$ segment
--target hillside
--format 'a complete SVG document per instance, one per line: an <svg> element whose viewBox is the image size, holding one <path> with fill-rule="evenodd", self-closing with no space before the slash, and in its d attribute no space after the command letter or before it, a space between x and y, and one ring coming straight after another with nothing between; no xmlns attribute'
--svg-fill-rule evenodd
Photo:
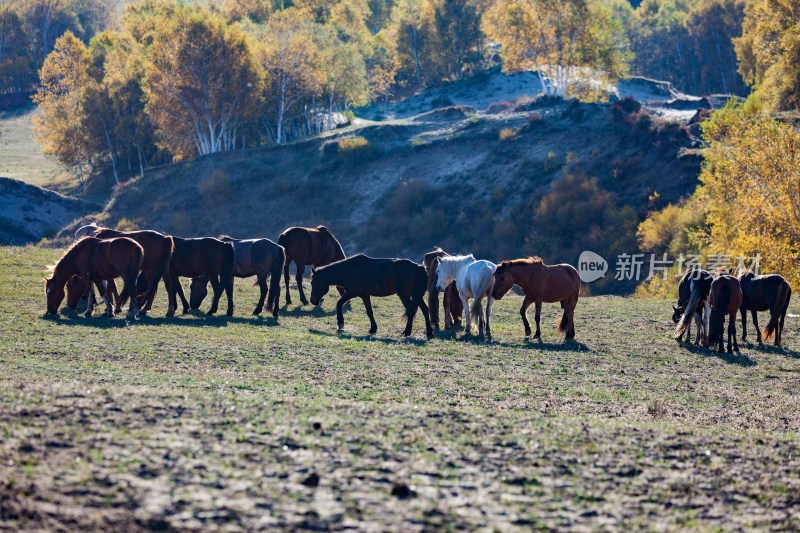
<svg viewBox="0 0 800 533"><path fill-rule="evenodd" d="M90 217L110 226L148 227L183 235L229 233L240 236L277 236L286 226L328 224L341 239L346 251L417 257L436 244L452 250L469 250L493 259L538 252L550 260L575 260L584 247L634 246L634 229L649 209L678 199L694 188L701 163L687 129L678 123L658 120L643 112L626 112L621 105L584 104L560 100L523 98L516 102L496 103L481 111L463 106L450 106L407 118L377 122L360 120L352 126L290 145L222 154L151 171L144 179L134 179L114 194L104 212ZM573 206L581 217L559 212L542 219L540 202L569 175L573 181L562 187L568 192L572 182L587 184L587 193L568 201L550 195L551 203ZM647 201L655 191L660 195L655 205ZM537 239L538 226L550 228Z"/></svg>
<svg viewBox="0 0 800 533"><path fill-rule="evenodd" d="M39 241L42 237L52 237L62 228L97 207L85 201L65 196L13 179L0 177L0 227L0 243L16 245Z"/></svg>

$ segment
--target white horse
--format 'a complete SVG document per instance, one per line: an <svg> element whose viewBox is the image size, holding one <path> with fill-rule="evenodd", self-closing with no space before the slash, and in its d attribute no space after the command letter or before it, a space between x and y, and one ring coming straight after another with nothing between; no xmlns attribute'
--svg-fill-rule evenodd
<svg viewBox="0 0 800 533"><path fill-rule="evenodd" d="M437 267L437 290L443 290L454 280L463 304L466 324L465 333L469 334L471 330L471 314L477 314L479 334L483 336L484 324L487 337L491 338L490 319L494 300L493 295L495 264L485 260L476 260L471 254L467 256L446 256L441 258ZM487 299L486 314L484 319L481 301L485 295ZM474 299L471 310L468 304L469 297Z"/></svg>

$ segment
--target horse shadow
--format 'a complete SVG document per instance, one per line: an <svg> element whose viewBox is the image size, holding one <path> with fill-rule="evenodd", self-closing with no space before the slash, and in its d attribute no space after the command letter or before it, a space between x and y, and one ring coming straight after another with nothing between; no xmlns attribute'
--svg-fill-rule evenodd
<svg viewBox="0 0 800 533"><path fill-rule="evenodd" d="M739 353L730 354L726 352L720 352L696 345L692 343L691 344L683 343L681 347L690 352L705 357L716 357L729 364L745 367L757 366L757 362L746 355Z"/></svg>
<svg viewBox="0 0 800 533"><path fill-rule="evenodd" d="M271 316L265 317L261 316L245 317L237 316L194 314L179 315L174 317L154 317L150 315L139 317L133 321L126 320L122 314L114 317L108 317L102 314L86 318L82 313L61 313L56 316L44 315L43 319L70 326L99 328L100 329L116 329L139 325L155 326L166 325L189 327L203 326L208 327L224 327L230 324L245 324L272 327L279 325L279 321Z"/></svg>
<svg viewBox="0 0 800 533"><path fill-rule="evenodd" d="M302 305L298 305L291 309L285 305L281 309L281 316L302 317L317 317L319 318L332 316L336 316L336 309L327 310L327 311L320 306L312 306L310 309ZM347 310L347 306L345 306L343 310Z"/></svg>
<svg viewBox="0 0 800 533"><path fill-rule="evenodd" d="M762 343L764 344L753 343L747 342L754 350L765 353L790 357L796 359L800 359L800 352L773 345L775 344L770 344Z"/></svg>
<svg viewBox="0 0 800 533"><path fill-rule="evenodd" d="M545 343L541 338L537 339L527 338L524 341L524 345L531 348L535 348L543 351L552 352L588 352L592 350L585 344L574 339L568 339L558 343Z"/></svg>
<svg viewBox="0 0 800 533"><path fill-rule="evenodd" d="M338 338L353 340L381 343L385 345L402 344L412 344L418 346L423 346L427 344L428 340L411 337L404 337L398 338L378 336L375 334L352 334L341 331L333 332L310 328L309 333L331 337L335 336Z"/></svg>

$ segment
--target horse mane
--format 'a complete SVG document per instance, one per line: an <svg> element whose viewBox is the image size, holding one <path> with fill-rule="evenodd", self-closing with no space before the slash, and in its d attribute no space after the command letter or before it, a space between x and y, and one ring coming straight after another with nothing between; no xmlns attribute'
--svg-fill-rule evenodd
<svg viewBox="0 0 800 533"><path fill-rule="evenodd" d="M88 239L93 239L94 237L87 235L82 237L76 241L72 244L65 251L55 264L47 266L47 270L54 274L58 268L62 263L64 261L71 257L76 252L79 247L83 246Z"/></svg>
<svg viewBox="0 0 800 533"><path fill-rule="evenodd" d="M741 269L738 274L739 279L744 279L748 280L752 279L756 277L756 275L752 270L748 269Z"/></svg>
<svg viewBox="0 0 800 533"><path fill-rule="evenodd" d="M528 256L530 257L511 260L505 260L500 263L502 265L513 266L526 265L539 264L544 265L544 262L542 258L538 256Z"/></svg>
<svg viewBox="0 0 800 533"><path fill-rule="evenodd" d="M228 242L236 240L232 237L228 235L222 234L217 237L218 241L219 240Z"/></svg>

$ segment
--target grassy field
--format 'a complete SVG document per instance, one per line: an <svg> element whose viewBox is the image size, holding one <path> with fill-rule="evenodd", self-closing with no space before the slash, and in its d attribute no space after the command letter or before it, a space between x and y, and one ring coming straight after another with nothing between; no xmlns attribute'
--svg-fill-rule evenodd
<svg viewBox="0 0 800 533"><path fill-rule="evenodd" d="M185 316L166 320L163 287L153 316L128 325L123 319L66 315L44 319L43 267L58 258L57 249L1 248L0 263L0 530L275 529L405 531L473 529L696 529L800 529L800 408L800 326L797 318L786 319L785 351L743 343L741 356L725 356L678 347L670 336L669 303L599 296L578 302L577 343L563 344L554 329L558 306L545 306L543 343L524 341L516 296L497 302L491 344L450 332L426 343L419 319L410 340L400 338L402 309L394 297L374 302L379 334L367 336L368 323L360 302L353 302L343 335L335 333L334 299L327 298L322 309L292 307L278 320L250 317L258 292L246 281L236 281L236 317Z"/></svg>
<svg viewBox="0 0 800 533"><path fill-rule="evenodd" d="M36 108L30 107L21 109L0 112L0 176L18 179L37 186L60 190L74 186L74 180L58 162L55 158L43 154L41 149L34 139L32 128L32 118Z"/></svg>

